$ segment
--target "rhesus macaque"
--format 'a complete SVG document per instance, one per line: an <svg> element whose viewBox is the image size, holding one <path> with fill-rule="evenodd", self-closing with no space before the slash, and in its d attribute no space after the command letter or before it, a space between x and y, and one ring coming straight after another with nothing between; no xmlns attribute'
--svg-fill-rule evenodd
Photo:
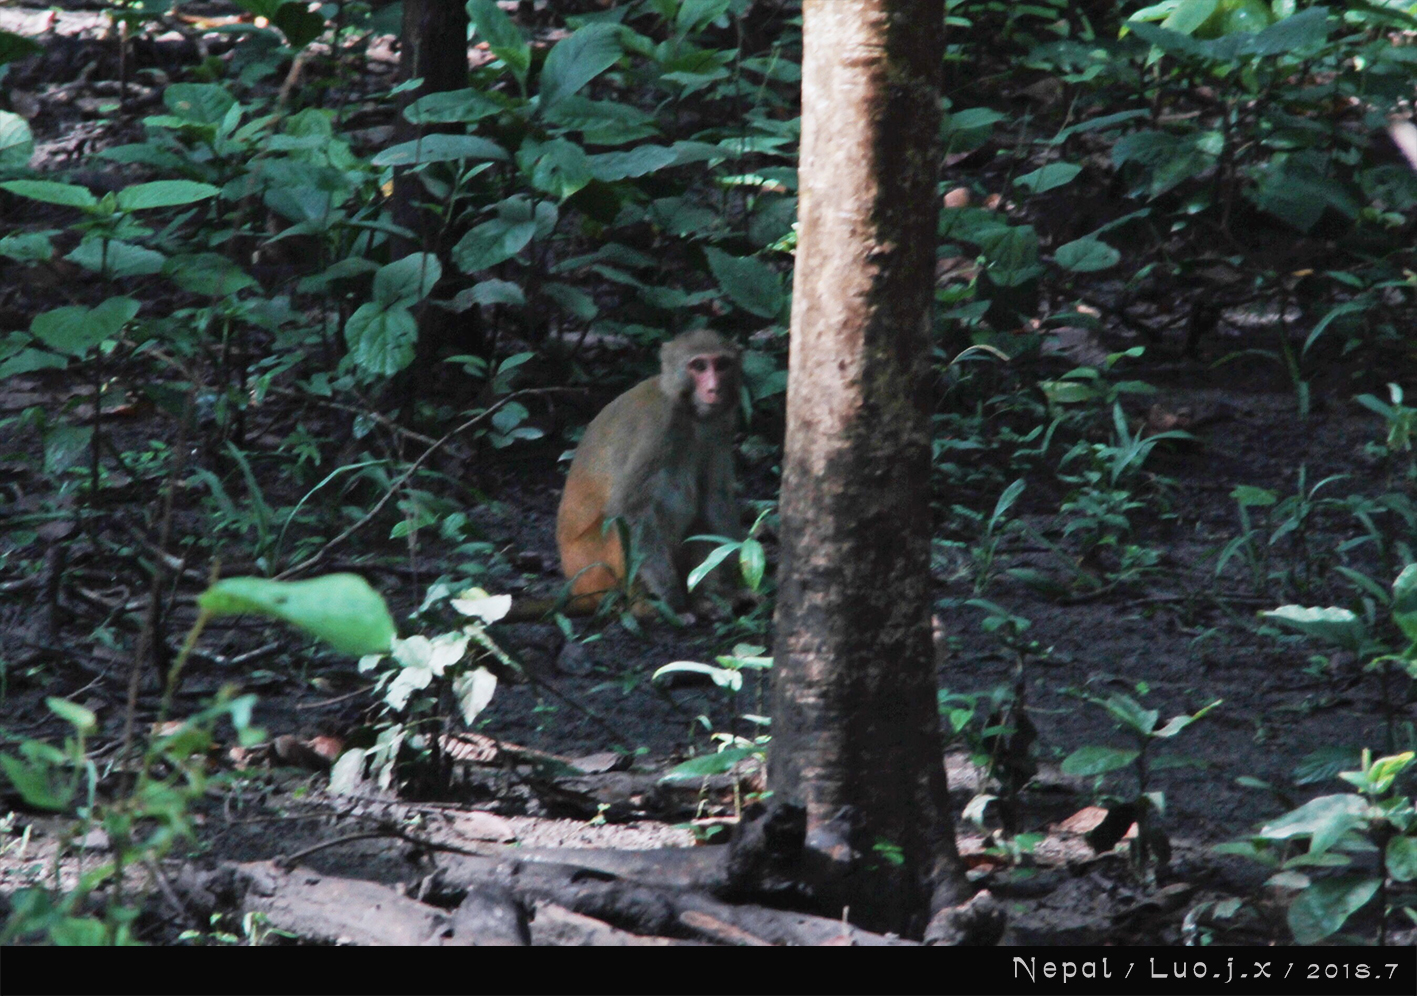
<svg viewBox="0 0 1417 996"><path fill-rule="evenodd" d="M632 557L639 561L638 585L679 613L687 607L686 578L696 559L682 544L686 537L702 533L738 538L742 535L734 494L732 438L739 395L739 351L714 331L698 330L678 336L660 348L661 371L613 400L590 423L574 455L557 516L557 538L563 574L572 581L573 608L594 608L603 594L624 584L627 571L619 530L606 522L618 516L628 528ZM639 597L633 606L637 614L646 614L650 607Z"/></svg>

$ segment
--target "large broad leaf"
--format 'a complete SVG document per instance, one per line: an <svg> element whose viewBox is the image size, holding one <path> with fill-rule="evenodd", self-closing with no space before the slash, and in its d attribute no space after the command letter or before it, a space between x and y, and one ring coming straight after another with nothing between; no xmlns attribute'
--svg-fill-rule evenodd
<svg viewBox="0 0 1417 996"><path fill-rule="evenodd" d="M1258 835L1262 837L1277 840L1284 840L1296 837L1310 837L1310 853L1322 853L1346 833L1363 822L1369 807L1363 797L1353 794L1336 794L1316 798L1263 826Z"/></svg>
<svg viewBox="0 0 1417 996"><path fill-rule="evenodd" d="M1353 651L1359 651L1367 637L1366 628L1362 620L1349 610L1337 607L1303 607L1295 605L1285 605L1271 611L1261 612L1261 616L1310 636Z"/></svg>
<svg viewBox="0 0 1417 996"><path fill-rule="evenodd" d="M409 122L416 124L472 123L499 112L504 107L480 91L473 89L436 92L421 97L406 108L404 115Z"/></svg>
<svg viewBox="0 0 1417 996"><path fill-rule="evenodd" d="M81 186L41 180L17 180L0 183L0 188L18 196L46 203L81 208L90 208L96 206L98 201L88 189Z"/></svg>
<svg viewBox="0 0 1417 996"><path fill-rule="evenodd" d="M371 161L374 166L400 166L465 159L496 160L507 160L509 156L506 150L491 140L475 136L436 133L423 136L419 139L392 146L378 153Z"/></svg>
<svg viewBox="0 0 1417 996"><path fill-rule="evenodd" d="M759 747L736 747L727 749L682 763L666 772L661 778L661 782L669 782L699 780L710 776L729 772L739 763L762 753L763 749Z"/></svg>
<svg viewBox="0 0 1417 996"><path fill-rule="evenodd" d="M0 111L0 169L20 169L27 165L34 150L34 142L31 130L25 119L10 111Z"/></svg>
<svg viewBox="0 0 1417 996"><path fill-rule="evenodd" d="M350 350L350 355L359 368L368 373L380 376L391 376L406 368L414 360L417 335L417 323L411 312L402 305L387 307L371 301L363 305L352 314L345 327L345 338Z"/></svg>
<svg viewBox="0 0 1417 996"><path fill-rule="evenodd" d="M113 277L145 276L160 273L167 259L161 252L119 240L104 240L97 237L87 237L73 251L66 255L66 259L91 271Z"/></svg>
<svg viewBox="0 0 1417 996"><path fill-rule="evenodd" d="M419 301L428 295L442 275L441 264L435 255L421 252L410 254L380 268L373 280L372 294L374 301L388 306L400 303L407 305Z"/></svg>
<svg viewBox="0 0 1417 996"><path fill-rule="evenodd" d="M73 357L82 357L104 340L115 338L123 326L137 314L140 304L134 299L122 296L109 298L92 309L79 306L67 306L39 314L31 322L30 331L49 348Z"/></svg>
<svg viewBox="0 0 1417 996"><path fill-rule="evenodd" d="M1338 931L1352 914L1369 902L1376 893L1381 881L1377 877L1339 876L1314 882L1297 896L1288 913L1288 921L1297 943L1306 945L1314 944Z"/></svg>
<svg viewBox="0 0 1417 996"><path fill-rule="evenodd" d="M164 105L176 116L190 123L214 125L221 123L230 109L236 104L236 99L222 86L214 84L175 83L167 87L163 94Z"/></svg>
<svg viewBox="0 0 1417 996"><path fill-rule="evenodd" d="M1350 218L1356 217L1361 205L1347 185L1328 173L1326 157L1307 151L1293 154L1284 160L1272 163L1260 175L1249 195L1257 206L1302 232L1307 232L1318 222L1325 209L1330 208Z"/></svg>
<svg viewBox="0 0 1417 996"><path fill-rule="evenodd" d="M516 159L520 168L529 175L533 186L562 202L582 189L594 178L589 157L577 144L566 139L554 139L547 142L526 141L518 151Z"/></svg>
<svg viewBox="0 0 1417 996"><path fill-rule="evenodd" d="M43 466L46 473L52 476L78 464L88 456L93 434L93 425L79 426L59 424L52 426L43 433Z"/></svg>
<svg viewBox="0 0 1417 996"><path fill-rule="evenodd" d="M473 273L487 269L512 257L530 242L537 228L534 221L511 223L499 218L478 225L467 233L452 250L451 259L462 272Z"/></svg>
<svg viewBox="0 0 1417 996"><path fill-rule="evenodd" d="M304 581L285 582L253 577L230 578L217 582L199 597L199 607L213 615L256 614L282 620L304 629L340 652L358 656L388 652L397 631L383 598L360 576L346 573L329 575Z"/></svg>
<svg viewBox="0 0 1417 996"><path fill-rule="evenodd" d="M602 23L592 23L579 28L575 33L559 42L552 48L545 61L540 78L540 102L543 109L551 107L559 100L575 93L618 60L622 53L616 26Z"/></svg>
<svg viewBox="0 0 1417 996"><path fill-rule="evenodd" d="M164 265L163 272L180 287L188 292L215 298L223 298L244 289L258 285L255 279L226 257L213 253L198 254L170 257Z"/></svg>
<svg viewBox="0 0 1417 996"><path fill-rule="evenodd" d="M780 277L761 260L754 257L736 257L712 247L704 249L711 271L724 291L735 304L751 313L767 319L775 318L781 311L785 298Z"/></svg>
<svg viewBox="0 0 1417 996"><path fill-rule="evenodd" d="M1120 262L1121 255L1119 251L1098 239L1089 236L1065 244L1059 247L1055 254L1055 260L1062 268L1074 272L1093 272L1109 268Z"/></svg>
<svg viewBox="0 0 1417 996"><path fill-rule="evenodd" d="M27 57L43 51L43 47L30 38L8 31L0 31L0 64Z"/></svg>
<svg viewBox="0 0 1417 996"><path fill-rule="evenodd" d="M553 107L543 109L545 120L554 127L581 132L584 143L597 145L619 145L659 134L653 116L630 105L614 101L595 101L579 95L572 95L559 99Z"/></svg>
<svg viewBox="0 0 1417 996"><path fill-rule="evenodd" d="M1257 34L1241 39L1240 54L1263 57L1288 54L1292 55L1297 51L1320 45L1326 40L1330 32L1330 11L1322 6L1313 6L1278 21Z"/></svg>
<svg viewBox="0 0 1417 996"><path fill-rule="evenodd" d="M1094 776L1123 768L1134 762L1139 754L1136 750L1121 749L1098 746L1085 746L1075 751L1061 762L1061 769L1064 773L1075 776Z"/></svg>
<svg viewBox="0 0 1417 996"><path fill-rule="evenodd" d="M162 180L152 182L136 184L119 191L117 198L118 207L125 211L130 211L179 206L211 198L219 194L219 189L209 184L186 180Z"/></svg>
<svg viewBox="0 0 1417 996"><path fill-rule="evenodd" d="M1039 274L1037 234L1031 225L1013 226L1002 224L995 224L979 230L976 235L981 250L989 265L989 276L995 285L1002 287L1019 287Z"/></svg>
<svg viewBox="0 0 1417 996"><path fill-rule="evenodd" d="M49 232L36 232L22 232L0 237L0 254L18 262L31 262L46 261L53 258L54 249Z"/></svg>
<svg viewBox="0 0 1417 996"><path fill-rule="evenodd" d="M489 49L509 67L520 81L524 82L530 63L530 47L518 28L498 6L495 0L468 0L466 7L476 35L488 45Z"/></svg>
<svg viewBox="0 0 1417 996"><path fill-rule="evenodd" d="M605 182L614 182L622 179L640 177L674 164L678 157L674 150L664 146L644 145L621 152L604 153L590 157L590 168L594 177Z"/></svg>
<svg viewBox="0 0 1417 996"><path fill-rule="evenodd" d="M1417 641L1417 564L1409 564L1400 573L1392 584L1392 604L1391 608L1393 619L1408 639Z"/></svg>
<svg viewBox="0 0 1417 996"><path fill-rule="evenodd" d="M279 6L271 21L285 36L291 48L301 49L325 31L326 22L323 16L318 12L319 8L313 10L302 0L289 0Z"/></svg>
<svg viewBox="0 0 1417 996"><path fill-rule="evenodd" d="M1064 162L1053 162L1017 178L1014 182L1036 194L1060 187L1072 181L1082 171L1080 166Z"/></svg>
<svg viewBox="0 0 1417 996"><path fill-rule="evenodd" d="M0 363L0 380L10 377L49 368L64 368L68 362L66 358L46 351L26 348L20 350Z"/></svg>

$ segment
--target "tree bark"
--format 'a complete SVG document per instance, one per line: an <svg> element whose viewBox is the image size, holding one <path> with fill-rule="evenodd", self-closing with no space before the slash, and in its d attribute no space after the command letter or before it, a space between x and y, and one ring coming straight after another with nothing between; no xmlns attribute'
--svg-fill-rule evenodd
<svg viewBox="0 0 1417 996"><path fill-rule="evenodd" d="M968 898L948 802L930 630L930 424L927 397L937 218L937 173L944 24L943 0L806 0L804 12L799 238L794 287L781 510L783 545L776 627L772 740L767 781L774 801L806 806L810 883L821 901L849 907L853 923L919 937L930 913Z"/></svg>

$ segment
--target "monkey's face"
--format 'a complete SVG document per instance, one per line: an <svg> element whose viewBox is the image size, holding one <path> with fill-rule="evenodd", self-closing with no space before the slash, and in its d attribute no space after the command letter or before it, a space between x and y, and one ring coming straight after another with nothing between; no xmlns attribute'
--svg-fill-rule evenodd
<svg viewBox="0 0 1417 996"><path fill-rule="evenodd" d="M692 384L693 403L696 412L701 419L715 414L732 405L735 399L737 382L737 370L736 357L729 353L696 354L688 359L685 369Z"/></svg>

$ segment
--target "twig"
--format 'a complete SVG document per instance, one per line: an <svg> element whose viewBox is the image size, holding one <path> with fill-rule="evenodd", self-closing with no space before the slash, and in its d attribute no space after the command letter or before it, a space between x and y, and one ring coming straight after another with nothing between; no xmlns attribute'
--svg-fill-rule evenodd
<svg viewBox="0 0 1417 996"><path fill-rule="evenodd" d="M434 442L390 485L386 494L362 517L328 542L304 561L289 568L276 576L277 581L305 571L321 561L330 550L347 539L374 519L382 509L394 496L402 485L440 448L451 439L485 421L507 404L521 397L568 391L570 388L542 388L517 391L501 399L479 414L463 423Z"/></svg>

